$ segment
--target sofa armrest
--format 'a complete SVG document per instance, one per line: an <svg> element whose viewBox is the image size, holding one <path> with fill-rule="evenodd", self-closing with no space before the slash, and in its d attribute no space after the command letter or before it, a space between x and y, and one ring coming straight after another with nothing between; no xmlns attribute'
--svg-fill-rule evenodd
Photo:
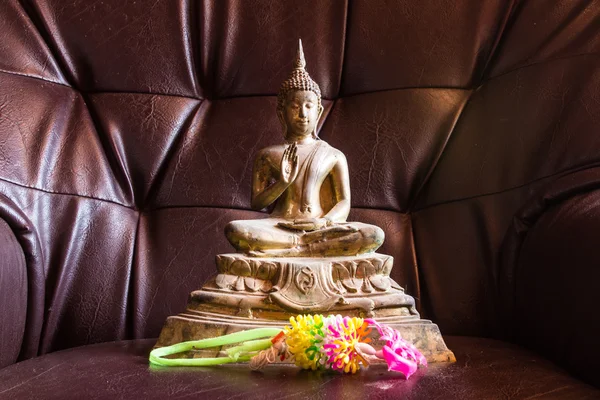
<svg viewBox="0 0 600 400"><path fill-rule="evenodd" d="M20 352L25 328L27 312L27 278L24 252L8 224L0 218L0 368L4 367L16 362Z"/></svg>
<svg viewBox="0 0 600 400"><path fill-rule="evenodd" d="M600 230L600 169L590 169L564 177L555 182L523 210L515 220L512 237L510 232L505 250L509 253L499 280L508 277L508 281L501 289L501 299L508 301L504 308L507 313L507 325L511 328L509 333L514 341L539 352L576 375L600 387L600 378L594 373L600 354L597 339L600 335Z"/></svg>
<svg viewBox="0 0 600 400"><path fill-rule="evenodd" d="M10 198L3 193L4 188L0 184L0 220L4 223L1 229L3 233L4 241L0 241L0 268L2 276L0 283L0 339L1 365L14 362L14 352L19 344L18 361L39 355L39 347L44 322L45 308L45 273L43 252L37 232L25 212ZM19 262L10 262L7 254L18 254ZM24 289L16 282L24 282ZM16 318L14 324L8 321L12 318ZM25 318L23 331L21 318ZM23 280L18 279L22 274Z"/></svg>

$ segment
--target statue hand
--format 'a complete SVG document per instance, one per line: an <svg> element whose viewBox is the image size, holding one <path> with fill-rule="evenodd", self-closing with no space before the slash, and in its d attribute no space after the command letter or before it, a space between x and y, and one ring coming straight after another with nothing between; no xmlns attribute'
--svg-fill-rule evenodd
<svg viewBox="0 0 600 400"><path fill-rule="evenodd" d="M307 231L313 231L318 230L330 225L331 221L325 218L307 218L305 219L298 219L294 220L294 225L295 229Z"/></svg>
<svg viewBox="0 0 600 400"><path fill-rule="evenodd" d="M359 231L357 228L350 225L332 224L321 229L312 231L308 231L304 234L303 239L306 243L328 239L332 239L336 237L342 237Z"/></svg>
<svg viewBox="0 0 600 400"><path fill-rule="evenodd" d="M298 173L298 164L297 147L295 142L290 145L284 150L280 166L281 175L281 179L285 184L289 184L293 182L296 178Z"/></svg>
<svg viewBox="0 0 600 400"><path fill-rule="evenodd" d="M325 218L306 218L304 219L298 219L291 221L281 222L277 225L292 230L305 231L313 231L321 229L331 225L331 221Z"/></svg>

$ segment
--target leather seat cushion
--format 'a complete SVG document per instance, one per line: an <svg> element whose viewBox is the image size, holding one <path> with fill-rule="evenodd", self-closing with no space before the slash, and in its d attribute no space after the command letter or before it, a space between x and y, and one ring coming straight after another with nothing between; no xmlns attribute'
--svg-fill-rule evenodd
<svg viewBox="0 0 600 400"><path fill-rule="evenodd" d="M427 370L420 370L406 382L398 373L388 372L384 366L375 366L354 376L344 376L339 373L303 371L291 366L275 366L256 373L241 364L209 368L150 368L146 358L155 341L151 339L104 343L74 348L49 354L15 364L0 371L0 398L21 399L62 399L69 398L86 399L209 398L213 400L237 397L241 399L318 398L363 399L367 398L388 399L406 398L415 399L470 399L529 398L600 399L600 391L575 379L558 367L538 355L512 344L495 340L470 337L446 337L447 344L454 351L458 361L453 364L431 364Z"/></svg>

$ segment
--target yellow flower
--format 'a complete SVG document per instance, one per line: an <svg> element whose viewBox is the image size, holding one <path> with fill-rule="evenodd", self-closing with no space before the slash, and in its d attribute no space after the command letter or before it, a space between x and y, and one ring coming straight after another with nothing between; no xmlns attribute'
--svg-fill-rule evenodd
<svg viewBox="0 0 600 400"><path fill-rule="evenodd" d="M315 370L322 366L321 360L322 354L320 350L323 339L323 315L299 315L290 319L291 326L285 327L286 342L289 352L294 355L295 364L302 368Z"/></svg>

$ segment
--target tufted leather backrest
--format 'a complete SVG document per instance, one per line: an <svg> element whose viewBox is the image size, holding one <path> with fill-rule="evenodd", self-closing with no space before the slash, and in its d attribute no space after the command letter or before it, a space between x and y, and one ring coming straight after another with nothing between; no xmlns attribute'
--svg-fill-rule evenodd
<svg viewBox="0 0 600 400"><path fill-rule="evenodd" d="M319 136L346 154L350 166L353 210L349 219L379 224L388 236L380 251L395 256L394 278L417 298L424 316L435 320L445 334L494 335L498 263L502 241L516 211L557 176L599 161L600 138L592 133L600 120L599 2L582 0L507 1L310 0L289 2L263 0L167 1L6 0L0 3L0 188L16 209L2 215L13 228L18 225L34 245L28 247L29 311L22 354L28 355L99 341L157 336L166 316L183 311L187 295L215 273L214 255L231 250L222 232L229 220L260 217L260 213L249 210L252 161L257 150L283 140L275 113L276 89L291 70L297 38L303 39L309 74L321 85L325 109Z"/></svg>

